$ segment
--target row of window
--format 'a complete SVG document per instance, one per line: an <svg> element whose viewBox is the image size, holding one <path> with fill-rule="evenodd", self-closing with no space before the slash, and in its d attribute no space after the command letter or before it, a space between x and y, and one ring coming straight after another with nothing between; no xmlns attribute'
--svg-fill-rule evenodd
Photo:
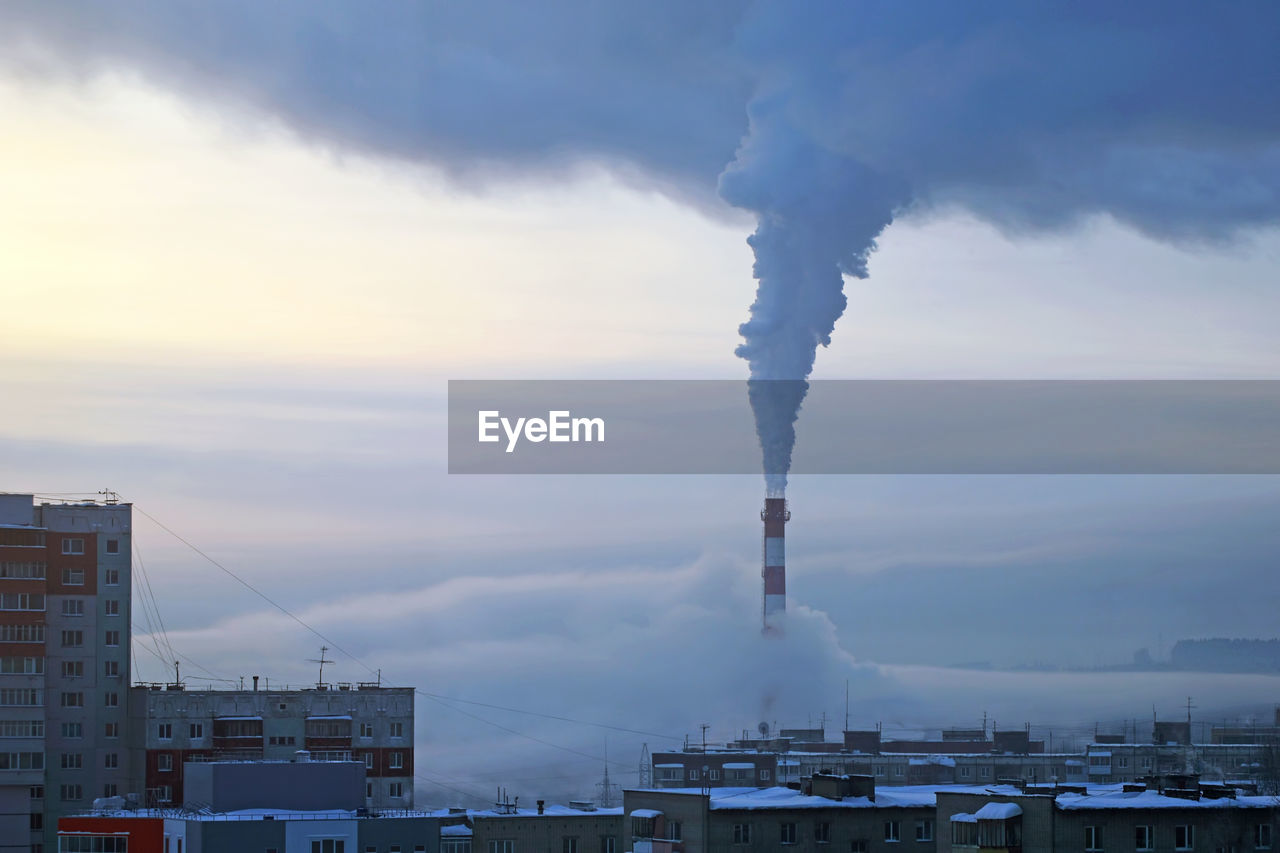
<svg viewBox="0 0 1280 853"><path fill-rule="evenodd" d="M41 624L23 624L19 625L7 624L0 624L0 642L17 643L43 643L45 636L45 626Z"/></svg>
<svg viewBox="0 0 1280 853"><path fill-rule="evenodd" d="M78 630L62 630L60 638L62 648L68 648L84 647L84 631ZM117 630L106 630L104 634L104 645L108 647L119 647L121 640L121 632Z"/></svg>
<svg viewBox="0 0 1280 853"><path fill-rule="evenodd" d="M489 840L487 847L487 853L515 853L515 839L510 839ZM618 843L615 836L600 836L600 842L599 847L600 853L618 853ZM562 853L586 853L579 845L579 837L562 837ZM441 844L441 853L462 853L469 848L459 845L446 847L446 841L442 839Z"/></svg>
<svg viewBox="0 0 1280 853"><path fill-rule="evenodd" d="M85 612L85 599L72 598L62 600L61 615L69 617L82 617ZM120 601L116 599L106 599L104 603L104 615L111 617L120 615Z"/></svg>
<svg viewBox="0 0 1280 853"><path fill-rule="evenodd" d="M1180 851L1189 851L1195 847L1195 825L1183 824L1174 826L1174 849ZM1134 846L1137 851L1153 851L1155 847L1155 827L1151 825L1139 825L1134 828ZM1103 843L1103 827L1096 825L1084 826L1084 848L1091 853L1099 853L1104 850ZM1258 850L1270 850L1272 845L1272 825L1268 824L1255 824L1253 834L1254 848Z"/></svg>
<svg viewBox="0 0 1280 853"><path fill-rule="evenodd" d="M83 677L85 673L84 661L78 660L63 660L61 666L61 673L63 678L76 678ZM104 676L109 678L120 677L120 661L103 661Z"/></svg>
<svg viewBox="0 0 1280 853"><path fill-rule="evenodd" d="M677 782L684 781L686 768L658 768L658 781L669 782ZM729 781L750 781L755 779L755 769L735 768L724 771L724 777ZM711 781L720 781L722 777L722 770L715 768L707 769L707 779ZM693 768L687 768L687 778L691 781L701 781L701 771ZM769 781L771 777L771 770L762 768L758 770L759 779L763 781Z"/></svg>
<svg viewBox="0 0 1280 853"><path fill-rule="evenodd" d="M66 770L74 770L83 769L84 765L84 753L61 753L60 757L61 769ZM104 761L104 769L119 769L119 753L107 753L103 755Z"/></svg>
<svg viewBox="0 0 1280 853"><path fill-rule="evenodd" d="M128 838L116 836L66 836L59 839L61 853L128 853Z"/></svg>
<svg viewBox="0 0 1280 853"><path fill-rule="evenodd" d="M85 708L85 693L81 691L62 691L60 695L60 707L67 708ZM106 691L103 696L103 707L110 708L120 708L120 695L118 691Z"/></svg>
<svg viewBox="0 0 1280 853"><path fill-rule="evenodd" d="M64 555L83 555L85 552L85 542L83 538L73 537L64 537L61 542L61 553ZM105 553L110 554L120 554L119 539L107 539L105 543Z"/></svg>
<svg viewBox="0 0 1280 853"><path fill-rule="evenodd" d="M262 737L262 722L258 720L237 721L233 720L217 721L220 727L216 737ZM269 745L278 746L296 745L296 736L274 735L268 738ZM157 723L157 739L170 741L173 737L173 723ZM190 723L188 734L189 739L200 739L204 737L203 723ZM390 736L394 738L403 737L403 723L394 722L389 724ZM398 768L403 765L395 763L400 753L392 753L392 767ZM362 724L362 737L372 737L372 734L363 734L363 729L366 725L372 733L372 724ZM308 736L313 737L326 736L313 734L308 724ZM373 761L370 753L368 760Z"/></svg>
<svg viewBox="0 0 1280 853"><path fill-rule="evenodd" d="M44 705L44 691L36 688L0 688L0 707L39 707Z"/></svg>
<svg viewBox="0 0 1280 853"><path fill-rule="evenodd" d="M935 822L931 819L915 821L915 841L924 843L934 841ZM753 824L747 823L733 824L733 845L748 845L752 843ZM796 822L780 822L779 827L779 840L782 845L798 844L798 827ZM883 823L884 841L889 842L901 842L901 822L896 820L888 820ZM828 821L814 823L813 836L816 843L831 843L831 825ZM853 848L865 850L865 840L853 841Z"/></svg>

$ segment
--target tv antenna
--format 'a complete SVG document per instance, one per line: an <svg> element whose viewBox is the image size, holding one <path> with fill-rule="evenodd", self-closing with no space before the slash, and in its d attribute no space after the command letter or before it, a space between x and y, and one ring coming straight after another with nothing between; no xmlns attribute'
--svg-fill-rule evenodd
<svg viewBox="0 0 1280 853"><path fill-rule="evenodd" d="M324 684L323 675L324 664L336 662L325 657L327 651L329 650L327 646L322 646L320 658L316 659L307 659L307 662L315 663L319 664L319 676L317 686Z"/></svg>

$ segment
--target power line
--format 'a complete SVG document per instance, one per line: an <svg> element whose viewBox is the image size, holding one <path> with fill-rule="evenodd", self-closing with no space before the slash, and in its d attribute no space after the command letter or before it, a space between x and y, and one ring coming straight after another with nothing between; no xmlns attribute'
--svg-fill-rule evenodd
<svg viewBox="0 0 1280 853"><path fill-rule="evenodd" d="M552 748L600 762L603 758L527 734L459 708L449 703L458 702L561 721L674 740L680 738L599 723L468 700L455 699L415 688L416 694L470 718L511 734ZM313 627L291 611L254 586L245 579L206 553L193 543L173 530L140 507L134 504L134 509L210 563L312 634L328 644L330 648L344 655L370 673L380 675L380 671L370 666L332 639ZM620 766L631 766L622 762L612 762Z"/></svg>

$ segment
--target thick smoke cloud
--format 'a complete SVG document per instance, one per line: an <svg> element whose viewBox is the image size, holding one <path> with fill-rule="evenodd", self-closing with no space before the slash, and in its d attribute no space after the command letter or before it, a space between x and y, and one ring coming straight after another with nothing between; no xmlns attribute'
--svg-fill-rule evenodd
<svg viewBox="0 0 1280 853"><path fill-rule="evenodd" d="M1225 241L1242 228L1274 222L1280 209L1279 7L1272 3L998 3L788 2L593 4L572 0L523 6L492 2L320 4L291 0L270 4L138 0L118 3L9 3L0 14L0 46L9 65L31 73L87 73L123 65L203 99L261 108L322 144L429 162L466 182L561 170L580 160L596 160L675 195L711 205L717 185L725 201L756 213L757 296L740 350L754 378L803 380L844 309L843 277L863 277L877 235L904 209L957 204L1012 231L1065 227L1089 215L1105 214L1162 240ZM758 411L767 473L785 472L801 395L789 393L781 411Z"/></svg>

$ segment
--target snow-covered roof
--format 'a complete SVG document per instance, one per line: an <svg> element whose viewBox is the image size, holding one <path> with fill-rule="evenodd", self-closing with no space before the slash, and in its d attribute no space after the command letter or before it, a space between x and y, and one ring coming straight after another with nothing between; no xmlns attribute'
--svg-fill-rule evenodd
<svg viewBox="0 0 1280 853"><path fill-rule="evenodd" d="M666 769L679 768L683 769L684 765L679 763L659 763L654 765L655 768L660 769Z"/></svg>
<svg viewBox="0 0 1280 853"><path fill-rule="evenodd" d="M755 765L753 763L741 762L732 762L723 764L723 768L727 770L732 770L755 769Z"/></svg>
<svg viewBox="0 0 1280 853"><path fill-rule="evenodd" d="M263 719L261 715L253 716L225 716L219 715L215 717L215 721L260 721Z"/></svg>
<svg viewBox="0 0 1280 853"><path fill-rule="evenodd" d="M1275 806L1275 798L1264 796L1241 796L1230 798L1192 800L1163 795L1156 791L1126 792L1121 789L1101 789L1091 788L1089 794L1083 795L1062 794L1057 799L1058 807L1065 810L1110 809L1177 809L1200 808L1218 809L1225 808L1270 808Z"/></svg>
<svg viewBox="0 0 1280 853"><path fill-rule="evenodd" d="M656 818L664 814L661 811L652 809L635 809L629 814L633 817L649 819Z"/></svg>
<svg viewBox="0 0 1280 853"><path fill-rule="evenodd" d="M314 715L306 717L307 720L352 720L352 715Z"/></svg>
<svg viewBox="0 0 1280 853"><path fill-rule="evenodd" d="M977 820L1004 820L1019 816L1023 813L1021 807L1014 803L1000 803L992 802L982 806L974 815Z"/></svg>
<svg viewBox="0 0 1280 853"><path fill-rule="evenodd" d="M957 823L976 823L977 819L976 815L968 813L959 813L951 815L950 822Z"/></svg>
<svg viewBox="0 0 1280 853"><path fill-rule="evenodd" d="M464 824L443 825L440 829L440 835L443 837L471 837L473 834L472 828Z"/></svg>

